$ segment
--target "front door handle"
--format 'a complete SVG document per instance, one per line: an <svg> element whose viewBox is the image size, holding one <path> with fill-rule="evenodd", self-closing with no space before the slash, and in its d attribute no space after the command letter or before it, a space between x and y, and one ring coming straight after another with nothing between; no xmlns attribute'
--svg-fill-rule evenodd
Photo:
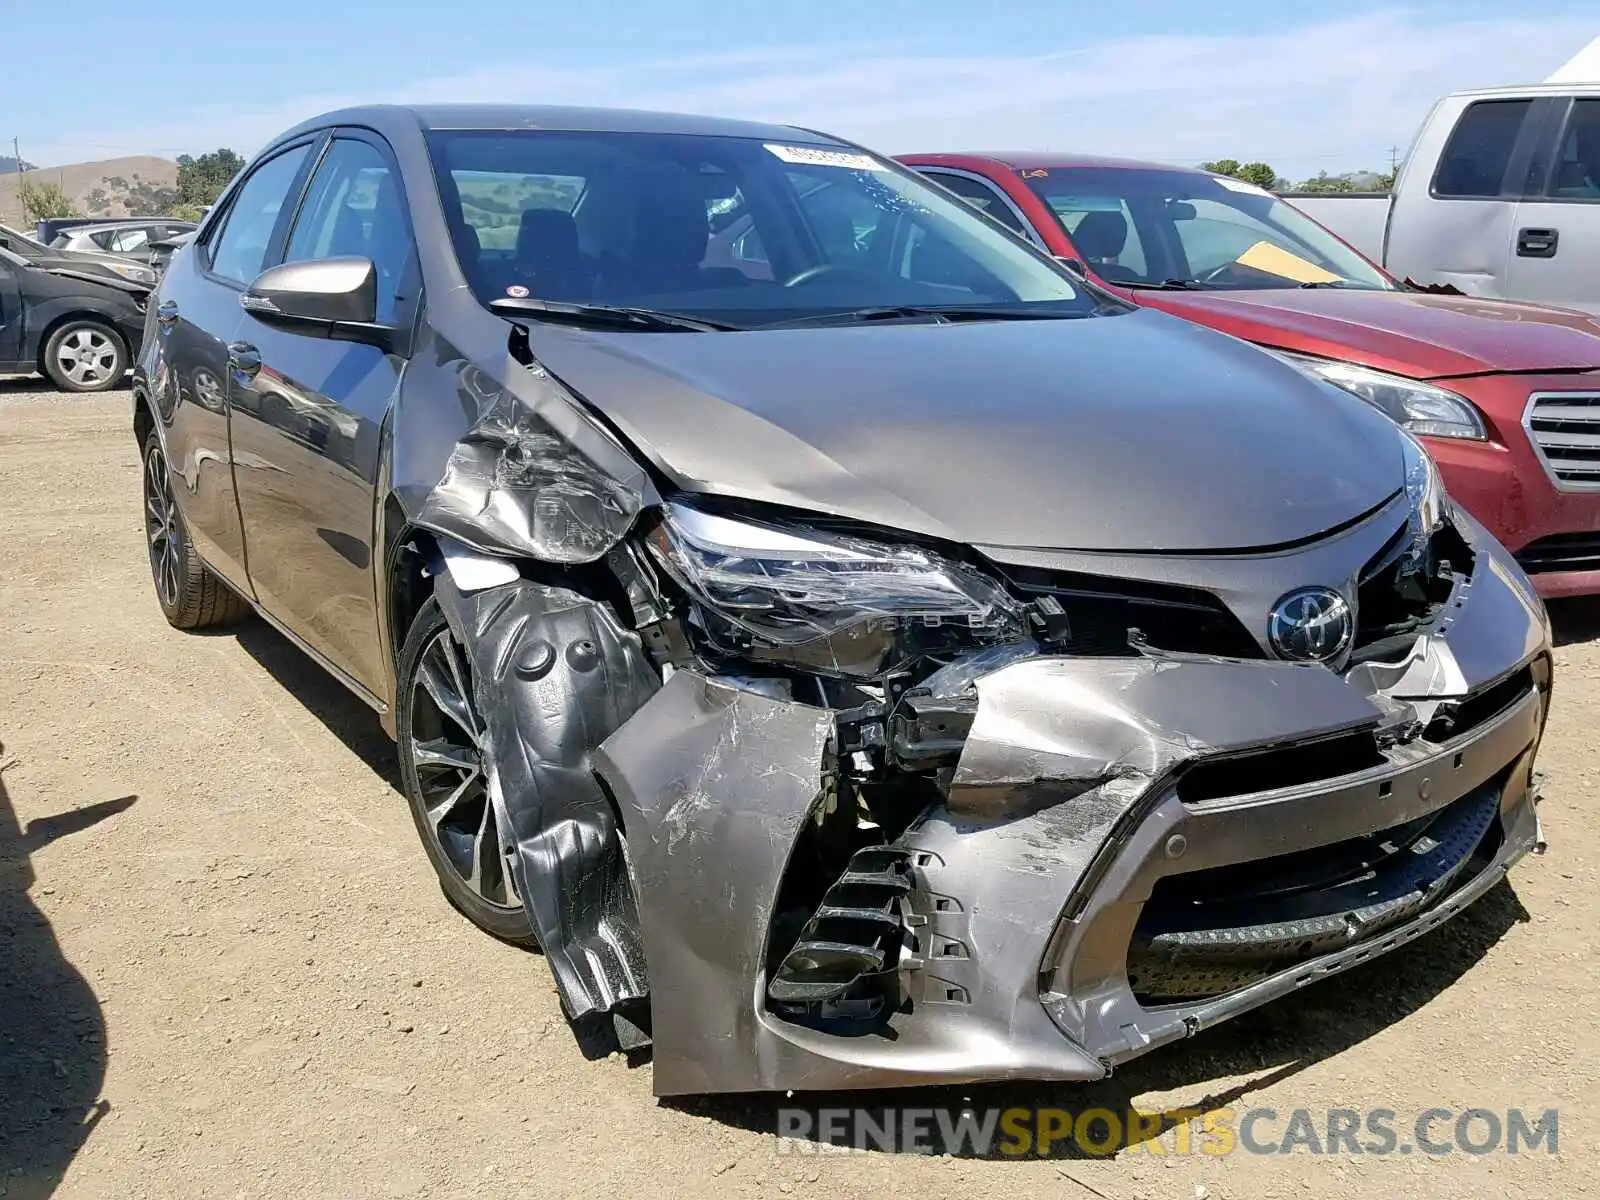
<svg viewBox="0 0 1600 1200"><path fill-rule="evenodd" d="M228 345L228 363L230 371L242 382L247 383L259 373L262 364L259 352L254 345L243 342L233 342Z"/></svg>
<svg viewBox="0 0 1600 1200"><path fill-rule="evenodd" d="M1521 228L1517 233L1516 252L1518 256L1536 258L1550 258L1556 255L1559 238L1559 231L1552 228Z"/></svg>
<svg viewBox="0 0 1600 1200"><path fill-rule="evenodd" d="M156 317L158 323L164 327L170 327L176 324L179 318L179 307L173 300L165 300L158 306Z"/></svg>

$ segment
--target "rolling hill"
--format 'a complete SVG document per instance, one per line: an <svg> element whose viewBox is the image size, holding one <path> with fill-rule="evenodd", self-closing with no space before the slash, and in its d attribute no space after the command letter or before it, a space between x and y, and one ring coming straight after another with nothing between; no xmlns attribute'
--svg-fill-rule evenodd
<svg viewBox="0 0 1600 1200"><path fill-rule="evenodd" d="M21 227L26 224L17 193L18 179L31 177L39 182L58 183L81 215L115 217L147 214L155 211L163 201L163 191L175 188L178 168L176 162L155 156L131 156L100 161L40 168L23 176L13 173L0 174L0 223Z"/></svg>

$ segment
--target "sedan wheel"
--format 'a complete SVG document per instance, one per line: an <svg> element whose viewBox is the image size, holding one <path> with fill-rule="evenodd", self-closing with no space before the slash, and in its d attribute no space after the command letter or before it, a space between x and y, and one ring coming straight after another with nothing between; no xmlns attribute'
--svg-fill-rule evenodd
<svg viewBox="0 0 1600 1200"><path fill-rule="evenodd" d="M142 494L147 545L152 581L163 614L172 626L185 630L219 626L234 622L249 614L249 604L208 570L193 547L174 495L171 472L159 437L153 429L147 434L143 449Z"/></svg>
<svg viewBox="0 0 1600 1200"><path fill-rule="evenodd" d="M119 383L127 370L127 352L120 338L103 324L87 320L68 323L53 333L45 348L42 365L52 381L63 390L74 392L93 392L105 390Z"/></svg>
<svg viewBox="0 0 1600 1200"><path fill-rule="evenodd" d="M531 924L509 869L516 846L508 830L503 829L487 789L488 744L483 723L474 703L470 664L435 602L430 602L417 619L402 655L402 682L397 717L403 783L418 831L446 895L469 919L496 936L525 945L533 942Z"/></svg>
<svg viewBox="0 0 1600 1200"><path fill-rule="evenodd" d="M145 458L144 493L147 540L153 582L164 610L178 608L179 592L184 570L180 556L182 532L177 526L177 517L165 457L153 440Z"/></svg>

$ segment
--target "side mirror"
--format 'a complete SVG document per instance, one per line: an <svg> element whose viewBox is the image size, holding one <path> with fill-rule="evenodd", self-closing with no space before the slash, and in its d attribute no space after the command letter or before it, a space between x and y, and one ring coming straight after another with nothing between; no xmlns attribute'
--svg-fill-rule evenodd
<svg viewBox="0 0 1600 1200"><path fill-rule="evenodd" d="M1068 256L1056 256L1058 261L1076 276L1087 277L1087 270L1084 263L1077 258Z"/></svg>
<svg viewBox="0 0 1600 1200"><path fill-rule="evenodd" d="M394 331L376 323L377 273L369 258L339 257L326 259L287 263L269 269L257 277L240 297L240 306L261 322L303 335L372 343L387 348Z"/></svg>

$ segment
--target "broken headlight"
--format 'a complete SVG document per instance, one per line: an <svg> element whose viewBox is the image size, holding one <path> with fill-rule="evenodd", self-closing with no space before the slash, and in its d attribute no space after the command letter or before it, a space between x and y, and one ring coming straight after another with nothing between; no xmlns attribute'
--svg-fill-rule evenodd
<svg viewBox="0 0 1600 1200"><path fill-rule="evenodd" d="M1430 535L1439 529L1449 515L1449 502L1444 483L1435 463L1422 445L1407 434L1403 439L1403 451L1406 475L1406 491L1414 519L1423 534Z"/></svg>
<svg viewBox="0 0 1600 1200"><path fill-rule="evenodd" d="M672 502L649 540L654 554L698 604L699 624L716 649L754 659L785 663L828 674L862 677L879 674L921 655L937 654L1022 636L1024 626L1019 607L999 585L976 570L924 550L790 527L731 519Z"/></svg>
<svg viewBox="0 0 1600 1200"><path fill-rule="evenodd" d="M1402 449L1405 472L1405 489L1410 508L1408 519L1411 571L1427 562L1433 538L1445 525L1451 514L1451 505L1440 473L1433 459L1419 442L1408 434L1402 433Z"/></svg>
<svg viewBox="0 0 1600 1200"><path fill-rule="evenodd" d="M1485 440L1487 435L1482 416L1470 401L1456 393L1431 384L1341 361L1324 359L1282 351L1272 352L1311 377L1331 384L1362 399L1389 417L1411 434L1470 440Z"/></svg>

